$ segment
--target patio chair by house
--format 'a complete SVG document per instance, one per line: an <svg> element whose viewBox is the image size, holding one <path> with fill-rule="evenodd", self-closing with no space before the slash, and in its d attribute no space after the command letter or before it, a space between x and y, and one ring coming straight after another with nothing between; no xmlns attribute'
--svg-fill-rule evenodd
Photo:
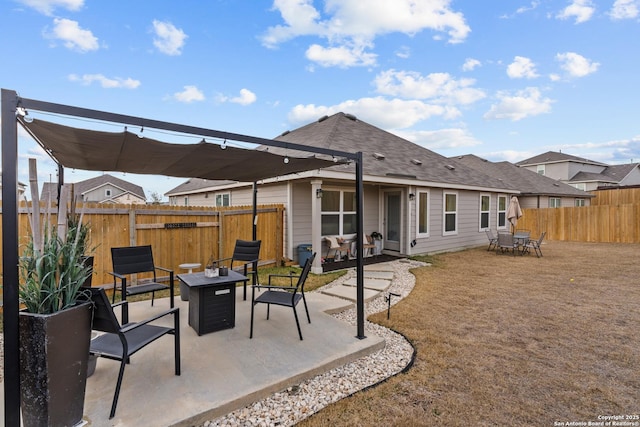
<svg viewBox="0 0 640 427"><path fill-rule="evenodd" d="M523 249L523 253L530 253L530 250L533 249L538 257L542 257L542 253L541 248L542 242L546 234L546 232L542 232L538 240L530 240L524 245Z"/></svg>
<svg viewBox="0 0 640 427"><path fill-rule="evenodd" d="M114 417L123 378L125 366L129 363L129 358L139 350L163 336L169 334L174 336L175 375L180 375L180 345L179 322L179 307L155 315L151 318L138 322L120 325L113 310L115 306L128 304L127 300L111 305L103 288L90 288L91 298L94 305L92 326L93 330L105 332L92 340L90 346L90 354L114 360L120 361L120 367L110 413L109 419ZM173 327L153 325L149 323L169 315L173 316Z"/></svg>
<svg viewBox="0 0 640 427"><path fill-rule="evenodd" d="M490 229L489 230L485 230L487 237L489 241L489 245L487 251L489 251L492 249L496 249L498 240Z"/></svg>
<svg viewBox="0 0 640 427"><path fill-rule="evenodd" d="M496 253L502 253L511 251L514 256L519 247L518 242L516 241L511 233L498 233Z"/></svg>
<svg viewBox="0 0 640 427"><path fill-rule="evenodd" d="M114 289L112 297L112 303L115 303L115 296L117 288L117 281L120 280L120 284L122 300L126 300L126 296L143 294L148 293L152 293L151 305L154 305L155 292L169 289L170 293L170 308L174 308L174 274L173 270L155 265L151 245L111 248L113 272L109 272L114 278ZM130 287L126 277L137 273L151 273L153 277L149 280L140 280L140 283ZM156 274L157 270L163 271L169 273L169 285L158 282ZM123 322L128 322L128 316L126 308L123 312Z"/></svg>
<svg viewBox="0 0 640 427"><path fill-rule="evenodd" d="M301 299L303 301L307 317L308 323L311 323L308 309L304 292L304 287L314 259L317 253L313 253L306 261L299 277L292 274L286 275L269 275L269 285L254 285L252 288L252 300L251 315L250 338L252 338L253 334L254 306L261 303L267 305L267 321L269 318L271 304L287 307L291 307L293 311L300 340L304 340L302 335L296 308L296 306ZM289 286L272 285L271 279L276 277L284 277L289 279ZM262 293L256 297L255 289L267 289L267 291ZM293 284L293 278L297 278L297 284Z"/></svg>
<svg viewBox="0 0 640 427"><path fill-rule="evenodd" d="M333 251L333 257L335 261L340 261L342 253L347 254L347 258L350 251L349 242L345 242L342 238L338 237L330 236L325 236L324 239L329 243L329 247L326 254L325 259L329 258Z"/></svg>
<svg viewBox="0 0 640 427"><path fill-rule="evenodd" d="M260 250L261 246L261 240L249 241L237 239L235 245L232 257L225 258L213 261L219 266L229 261L229 269L235 269L242 268L242 271L245 276L252 276L252 285L257 285L258 272L257 270ZM243 300L247 300L247 281L243 281ZM249 271L249 266L251 266L251 271Z"/></svg>

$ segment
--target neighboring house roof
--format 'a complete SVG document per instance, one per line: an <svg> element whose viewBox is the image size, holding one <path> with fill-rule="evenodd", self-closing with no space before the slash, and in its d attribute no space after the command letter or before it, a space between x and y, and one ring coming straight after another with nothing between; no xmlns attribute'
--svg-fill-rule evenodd
<svg viewBox="0 0 640 427"><path fill-rule="evenodd" d="M276 140L310 146L323 147L343 151L363 153L363 175L371 177L379 177L407 179L440 185L459 186L478 188L505 189L518 190L512 185L497 178L466 166L454 159L450 159L409 141L360 120L351 114L339 113L330 116L325 116L314 122L278 136ZM353 171L353 166L340 165L323 169L329 171ZM269 151L286 155L287 149L268 147Z"/></svg>
<svg viewBox="0 0 640 427"><path fill-rule="evenodd" d="M455 157L458 161L468 166L479 170L487 174L491 174L499 178L516 186L522 195L539 195L589 198L594 196L593 195L567 184L539 174L530 170L519 167L507 161L499 162L492 162L474 155L469 154L463 156Z"/></svg>
<svg viewBox="0 0 640 427"><path fill-rule="evenodd" d="M569 162L573 162L589 164L601 166L607 166L606 164L583 158L559 152L548 151L548 152L526 159L516 163L516 165L521 166L555 163Z"/></svg>
<svg viewBox="0 0 640 427"><path fill-rule="evenodd" d="M189 194L195 192L200 192L206 189L212 191L217 187L229 184L235 183L237 181L225 180L209 180L198 178L192 178L172 189L165 194L165 196L174 196L182 194Z"/></svg>
<svg viewBox="0 0 640 427"><path fill-rule="evenodd" d="M127 192L145 201L146 199L143 188L140 186L118 178L108 174L104 174L97 177L74 183L74 189L75 197L79 198L83 195L100 187L107 185L111 185L120 189L125 193ZM41 195L41 200L46 200L47 193L51 193L51 200L57 199L57 183L44 183ZM103 201L107 201L113 196L118 196L116 195L112 195Z"/></svg>
<svg viewBox="0 0 640 427"><path fill-rule="evenodd" d="M603 173L598 173L580 171L570 179L569 182L605 182L615 184L620 180L612 178L608 176Z"/></svg>

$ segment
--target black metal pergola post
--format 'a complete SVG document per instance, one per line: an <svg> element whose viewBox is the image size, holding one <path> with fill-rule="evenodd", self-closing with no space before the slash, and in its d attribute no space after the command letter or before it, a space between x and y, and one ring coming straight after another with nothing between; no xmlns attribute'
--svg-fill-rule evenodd
<svg viewBox="0 0 640 427"><path fill-rule="evenodd" d="M356 218L357 224L357 338L365 338L364 331L363 240L363 224L362 215L363 209L362 152L353 153L274 140L143 118L47 102L19 97L15 90L1 89L1 100L2 173L2 233L4 349L4 425L8 427L20 427L20 399L18 314L19 310L18 233L18 136L16 115L19 107L29 111L37 111L87 119L109 122L214 138L223 139L345 158L355 162L357 206ZM63 180L62 173L64 165L59 164L59 179ZM254 184L254 210L257 199L257 192ZM254 212L254 238L255 239L256 216Z"/></svg>

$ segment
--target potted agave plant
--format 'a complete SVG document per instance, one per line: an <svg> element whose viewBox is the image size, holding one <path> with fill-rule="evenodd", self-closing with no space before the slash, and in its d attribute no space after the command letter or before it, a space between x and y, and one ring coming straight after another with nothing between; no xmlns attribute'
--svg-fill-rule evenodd
<svg viewBox="0 0 640 427"><path fill-rule="evenodd" d="M74 216L67 222L59 222L58 227L46 224L40 230L37 198L33 203L34 211L31 217L31 235L20 259L19 267L21 279L19 295L23 309L19 314L20 364L22 415L24 426L64 425L71 426L82 423L91 330L91 304L83 296L82 285L91 273L92 268L87 263L85 257L88 226ZM66 201L63 208L66 213Z"/></svg>

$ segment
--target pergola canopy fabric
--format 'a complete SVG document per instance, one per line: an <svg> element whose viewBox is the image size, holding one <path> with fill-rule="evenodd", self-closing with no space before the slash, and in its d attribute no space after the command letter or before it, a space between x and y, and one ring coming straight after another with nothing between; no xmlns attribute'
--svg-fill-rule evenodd
<svg viewBox="0 0 640 427"><path fill-rule="evenodd" d="M193 144L180 144L163 142L126 131L116 133L76 128L33 118L31 122L19 120L21 124L57 162L67 168L95 171L114 171L131 173L217 180L232 180L244 182L253 182L268 178L328 167L337 164L333 161L320 159L313 156L304 158L287 156L285 161L285 157L264 151L229 147L223 149L220 145L204 142Z"/></svg>

